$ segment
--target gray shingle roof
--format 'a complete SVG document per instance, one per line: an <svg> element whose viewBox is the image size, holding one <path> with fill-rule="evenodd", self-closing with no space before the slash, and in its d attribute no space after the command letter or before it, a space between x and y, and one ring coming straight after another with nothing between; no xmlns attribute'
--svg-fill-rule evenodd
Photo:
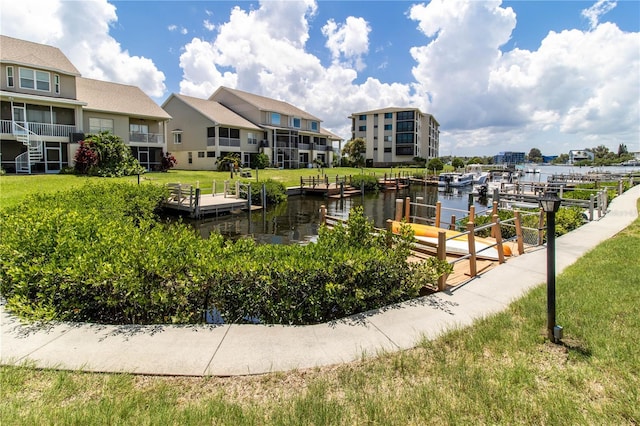
<svg viewBox="0 0 640 426"><path fill-rule="evenodd" d="M193 108L212 121L224 125L228 125L247 129L262 130L262 129L219 103L215 101L192 97L180 94L171 95L181 100L186 104Z"/></svg>
<svg viewBox="0 0 640 426"><path fill-rule="evenodd" d="M134 86L78 77L76 79L77 99L87 103L86 110L102 111L132 116L144 117L163 120L172 118L171 116L158 105L139 88Z"/></svg>
<svg viewBox="0 0 640 426"><path fill-rule="evenodd" d="M225 91L231 93L262 111L268 111L280 113L284 115L298 117L310 120L323 121L309 113L286 102L277 100L231 88L222 86L208 99L213 100L218 100L218 96L220 92Z"/></svg>
<svg viewBox="0 0 640 426"><path fill-rule="evenodd" d="M57 72L64 74L79 76L80 72L76 68L64 54L57 48L43 44L35 43L6 36L0 34L0 62L27 66L44 69Z"/></svg>

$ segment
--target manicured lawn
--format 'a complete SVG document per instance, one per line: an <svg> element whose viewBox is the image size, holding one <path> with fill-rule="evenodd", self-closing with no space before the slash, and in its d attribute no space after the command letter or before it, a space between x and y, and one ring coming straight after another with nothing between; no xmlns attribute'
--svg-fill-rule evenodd
<svg viewBox="0 0 640 426"><path fill-rule="evenodd" d="M46 371L24 368L2 367L0 371L0 422L4 425L45 424L188 424L253 425L272 424L295 425L375 424L386 425L461 424L579 424L616 425L640 423L640 303L640 219L624 231L595 248L557 277L558 322L566 328L562 345L554 345L545 341L546 295L543 283L505 311L478 322L473 326L449 333L436 340L422 342L418 348L338 366L253 377L225 378L180 378Z"/></svg>
<svg viewBox="0 0 640 426"><path fill-rule="evenodd" d="M37 192L54 192L67 189L81 185L90 180L113 179L133 182L137 182L138 176L119 178L103 178L68 175L2 175L0 179L0 208L16 205L29 194ZM304 169L284 170L272 169L252 171L252 178L242 179L241 180L254 183L268 179L272 179L282 182L287 186L299 186L301 177L319 176L322 171L332 180L337 176L353 175L362 173L373 174L383 177L385 173L397 173L402 170L414 172L421 169L387 169L329 168L327 169ZM216 181L216 192L222 192L225 180L231 179L230 172L194 171L172 170L166 173L148 173L140 176L141 183L163 184L176 182L195 185L198 181L203 191L211 191L214 181ZM234 179L240 179L239 175L235 175Z"/></svg>

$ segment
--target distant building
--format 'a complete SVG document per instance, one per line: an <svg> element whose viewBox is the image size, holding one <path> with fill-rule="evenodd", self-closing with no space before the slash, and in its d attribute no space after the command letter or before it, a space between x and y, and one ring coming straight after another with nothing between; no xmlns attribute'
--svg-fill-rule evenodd
<svg viewBox="0 0 640 426"><path fill-rule="evenodd" d="M421 157L428 160L439 156L439 124L433 116L422 112L416 108L403 108L391 107L380 109L354 113L349 117L352 121L352 139L361 138L365 140L366 144L365 160L368 166L382 167L413 162L413 157Z"/></svg>
<svg viewBox="0 0 640 426"><path fill-rule="evenodd" d="M570 150L569 153L569 159L568 163L573 164L582 161L593 161L595 157L593 153L589 151L583 150Z"/></svg>
<svg viewBox="0 0 640 426"><path fill-rule="evenodd" d="M556 155L553 155L549 156L542 156L543 162L544 163L550 163L555 160L555 159L559 157Z"/></svg>
<svg viewBox="0 0 640 426"><path fill-rule="evenodd" d="M512 165L521 164L525 162L525 152L516 152L504 151L506 152L501 152L493 157L494 161L494 164L507 165Z"/></svg>

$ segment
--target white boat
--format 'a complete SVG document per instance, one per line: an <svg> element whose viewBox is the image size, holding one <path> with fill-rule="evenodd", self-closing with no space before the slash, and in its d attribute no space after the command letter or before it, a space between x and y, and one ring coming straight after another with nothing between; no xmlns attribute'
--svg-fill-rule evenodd
<svg viewBox="0 0 640 426"><path fill-rule="evenodd" d="M473 184L473 173L446 172L439 175L438 186L443 187L461 187Z"/></svg>
<svg viewBox="0 0 640 426"><path fill-rule="evenodd" d="M466 172L473 174L473 184L482 184L486 183L489 179L491 173L484 171L481 164L469 164L466 168Z"/></svg>

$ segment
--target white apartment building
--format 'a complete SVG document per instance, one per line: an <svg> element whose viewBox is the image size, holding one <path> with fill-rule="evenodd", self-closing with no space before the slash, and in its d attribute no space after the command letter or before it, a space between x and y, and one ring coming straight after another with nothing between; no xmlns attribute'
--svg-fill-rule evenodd
<svg viewBox="0 0 640 426"><path fill-rule="evenodd" d="M405 164L413 162L414 157L420 157L428 160L439 156L439 122L430 114L426 114L415 108L406 108L390 107L374 110L354 113L349 117L352 121L352 139L361 138L366 141L366 148L365 159L367 166L384 167L400 164Z"/></svg>

